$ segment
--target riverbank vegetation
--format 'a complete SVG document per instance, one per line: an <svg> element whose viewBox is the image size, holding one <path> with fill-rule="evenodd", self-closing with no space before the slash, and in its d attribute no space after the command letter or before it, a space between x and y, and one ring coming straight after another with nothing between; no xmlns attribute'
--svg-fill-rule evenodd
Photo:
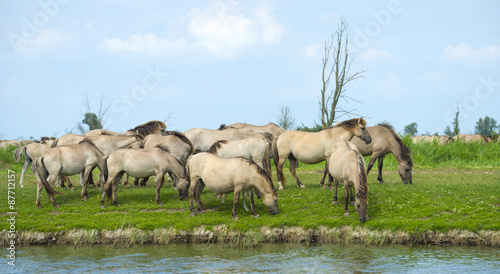
<svg viewBox="0 0 500 274"><path fill-rule="evenodd" d="M361 224L353 206L349 207L351 217L344 217L343 188L339 188L339 205L332 205L333 192L319 186L323 164L313 165L301 165L298 174L307 189L298 189L292 176L286 170L287 184L285 190L279 193L278 202L280 213L271 217L260 199L256 199L256 209L261 218L254 218L250 212L245 212L240 202L238 209L239 220L235 221L231 218L233 195L227 195L225 205L214 195L205 190L201 198L207 209L206 213L190 217L189 200L181 201L171 184L166 183L161 192L164 207L159 207L155 201L155 191L153 179L145 187L129 188L120 185L117 192L119 208L107 200L105 209L100 208L101 192L95 186L88 189L90 198L83 203L80 195L79 176L70 177L76 189L63 191L63 195L55 196L60 208L53 208L44 189L41 201L43 208L39 209L35 206L36 191L35 178L30 169L26 174L24 188L15 187L15 208L11 210L5 198L0 206L4 218L0 223L0 242L7 245L7 233L10 226L6 212L17 212L15 226L17 237L27 243L47 243L60 241L74 243L97 243L113 241L146 242L193 241L193 237L207 242L222 241L248 242L277 241L298 241L384 243L437 243L480 244L500 246L500 222L498 218L500 211L500 147L498 143L487 146L452 144L444 146L434 144L410 145L415 164L412 185L403 184L397 172L397 163L391 154L386 157L384 171L385 184L378 184L376 165L369 175L369 191L368 222ZM4 151L0 153L1 194L7 199L8 170L14 171L17 185L21 174L22 163L15 163L9 158L12 152ZM119 238L110 241L112 234ZM93 175L97 182L97 170Z"/></svg>

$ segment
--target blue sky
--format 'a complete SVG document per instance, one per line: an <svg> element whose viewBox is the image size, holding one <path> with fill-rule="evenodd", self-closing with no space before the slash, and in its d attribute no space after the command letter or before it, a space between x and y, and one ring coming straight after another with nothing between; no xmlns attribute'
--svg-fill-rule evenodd
<svg viewBox="0 0 500 274"><path fill-rule="evenodd" d="M319 121L318 98L321 85L321 63L323 55L323 43L344 17L349 23L350 50L353 58L351 71L367 70L362 78L347 85L347 94L362 103L344 103L343 108L355 109L371 125L384 121L391 122L398 132L403 132L404 126L416 121L419 133L441 133L451 123L458 105L461 111L460 124L462 132L472 132L477 120L487 115L500 121L500 3L496 1L270 1L219 0L209 1L97 1L42 0L38 1L0 1L0 139L10 139L61 135L73 130L82 119L84 94L88 94L93 112L97 112L101 95L105 105L110 105L106 118L105 128L114 131L124 131L151 120L167 120L168 129L183 131L193 128L216 128L222 123L246 122L258 125L276 122L282 106L288 106L297 125L312 126Z"/></svg>

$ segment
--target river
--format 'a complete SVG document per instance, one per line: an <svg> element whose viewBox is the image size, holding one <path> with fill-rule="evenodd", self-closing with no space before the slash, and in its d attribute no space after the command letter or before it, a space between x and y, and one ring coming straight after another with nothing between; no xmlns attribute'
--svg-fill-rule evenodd
<svg viewBox="0 0 500 274"><path fill-rule="evenodd" d="M225 272L250 273L261 272L284 273L351 273L358 272L381 273L450 273L459 271L465 273L500 273L500 249L491 247L451 246L409 246L387 245L378 247L374 246L350 245L346 246L336 245L264 244L257 247L241 248L218 244L170 244L168 245L139 245L126 248L116 248L108 245L86 246L76 247L64 245L40 246L21 246L16 254L16 266L8 265L6 260L0 267L0 273L90 273L101 272L154 273L164 272L177 273L208 273Z"/></svg>

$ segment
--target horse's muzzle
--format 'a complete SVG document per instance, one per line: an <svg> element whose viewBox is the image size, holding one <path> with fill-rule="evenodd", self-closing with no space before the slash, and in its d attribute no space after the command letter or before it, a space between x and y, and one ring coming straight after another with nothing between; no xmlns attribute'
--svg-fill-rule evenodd
<svg viewBox="0 0 500 274"><path fill-rule="evenodd" d="M367 221L368 217L369 216L364 215L366 216L362 217L359 219L361 223L365 223Z"/></svg>
<svg viewBox="0 0 500 274"><path fill-rule="evenodd" d="M370 137L369 137L364 140L365 142L365 144L370 144L372 142L372 138Z"/></svg>

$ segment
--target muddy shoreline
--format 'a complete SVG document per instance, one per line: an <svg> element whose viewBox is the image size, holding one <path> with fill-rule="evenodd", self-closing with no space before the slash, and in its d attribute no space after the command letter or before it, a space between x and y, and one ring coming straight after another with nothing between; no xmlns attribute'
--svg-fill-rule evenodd
<svg viewBox="0 0 500 274"><path fill-rule="evenodd" d="M110 231L106 230L77 230L54 232L17 231L15 241L17 247L23 245L50 245L57 244L84 245L109 244L117 246L127 246L139 244L201 243L224 243L239 246L253 246L263 243L302 243L307 244L311 243L330 244L359 244L374 245L391 244L412 245L416 244L435 245L463 245L500 247L500 231L483 231L474 232L463 230L453 230L445 233L430 231L412 234L401 231L373 231L363 228L340 227L336 228L319 227L318 229L305 229L300 227L280 228L271 228L263 227L258 231L241 232L230 230L225 224L220 226L210 227L201 226L191 231L178 231L172 228L166 228L151 230L143 230L131 228ZM8 231L4 230L0 232L0 246L9 246L11 240Z"/></svg>

